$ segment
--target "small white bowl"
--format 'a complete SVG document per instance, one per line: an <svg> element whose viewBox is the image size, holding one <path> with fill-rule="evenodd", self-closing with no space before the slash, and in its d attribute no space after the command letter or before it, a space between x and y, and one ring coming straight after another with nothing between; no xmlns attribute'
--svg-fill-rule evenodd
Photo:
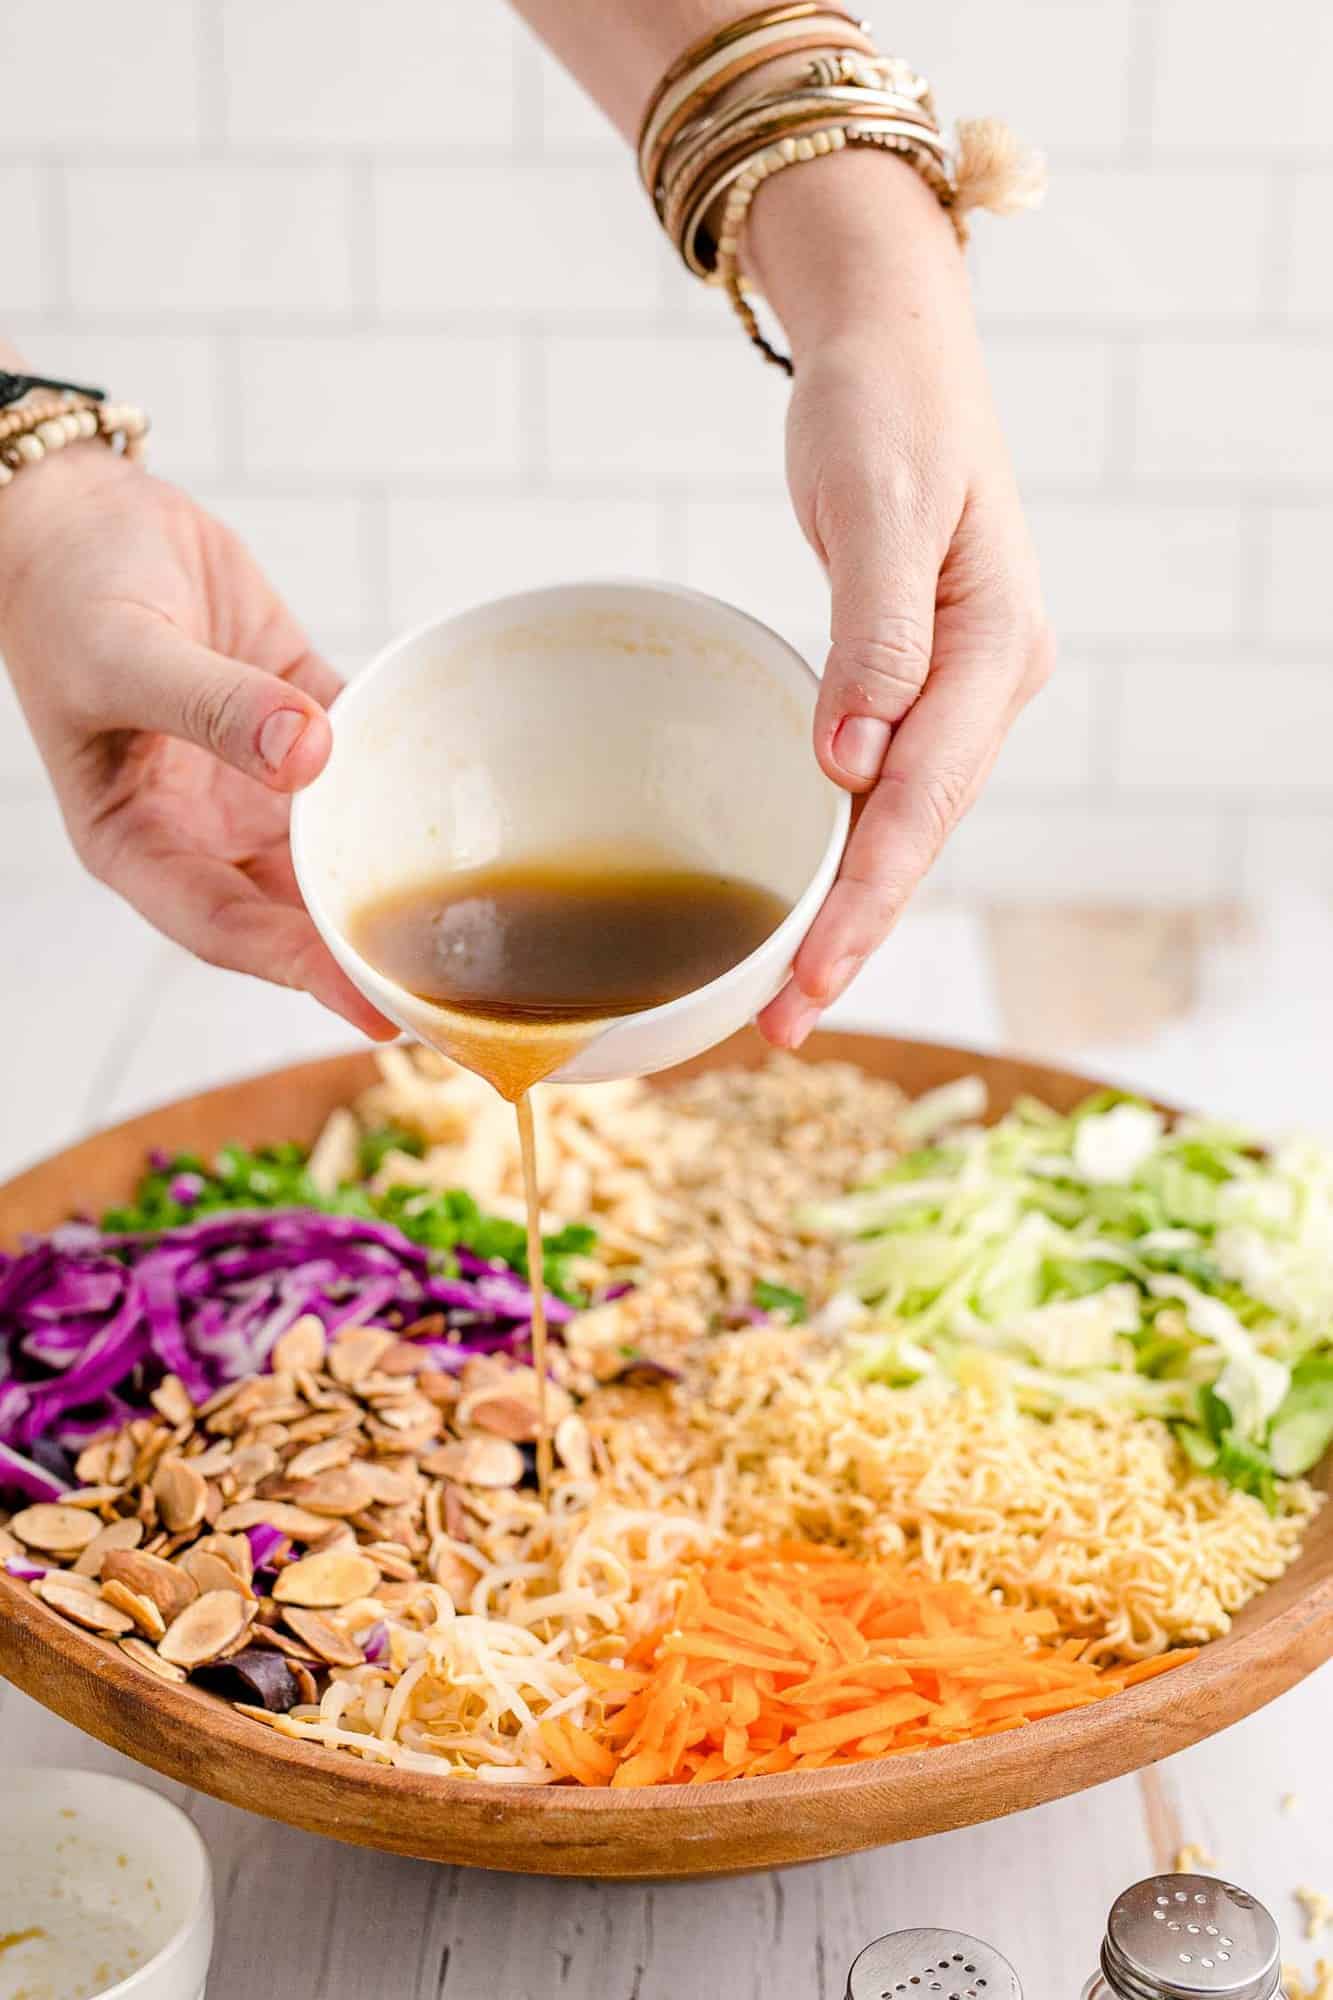
<svg viewBox="0 0 1333 2000"><path fill-rule="evenodd" d="M0 1773L0 1936L36 1929L45 1934L0 1955L0 2000L30 1989L86 1993L98 2000L203 2000L213 1937L211 1877L206 1847L190 1821L176 1806L146 1787L112 1776L78 1770L38 1768Z"/></svg>
<svg viewBox="0 0 1333 2000"><path fill-rule="evenodd" d="M835 875L847 834L851 801L819 772L810 743L817 678L797 652L768 628L719 600L660 583L582 582L521 593L421 626L379 655L334 706L334 749L325 772L294 803L291 838L296 874L310 914L344 971L384 1014L431 1045L449 1048L450 1015L386 978L351 946L346 929L355 912L381 894L457 870L593 845L748 879L791 902L790 913L757 950L721 977L675 1001L601 1024L553 1075L572 1082L647 1074L685 1060L729 1036L776 995Z"/></svg>

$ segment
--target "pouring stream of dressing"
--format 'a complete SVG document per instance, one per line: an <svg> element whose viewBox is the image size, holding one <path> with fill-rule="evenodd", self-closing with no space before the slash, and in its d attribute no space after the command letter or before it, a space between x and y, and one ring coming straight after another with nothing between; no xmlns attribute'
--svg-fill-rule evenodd
<svg viewBox="0 0 1333 2000"><path fill-rule="evenodd" d="M532 1355L538 1386L537 1480L544 1500L549 1492L553 1452L547 1418L547 1331L537 1159L530 1093L611 1019L664 1004L709 983L748 956L783 921L790 905L757 884L666 864L627 865L622 853L585 850L562 857L509 863L449 875L392 892L353 912L347 934L361 955L398 985L434 1006L437 1026L429 1038L438 1051L481 1075L516 1108L526 1210L529 1278L533 1298Z"/></svg>

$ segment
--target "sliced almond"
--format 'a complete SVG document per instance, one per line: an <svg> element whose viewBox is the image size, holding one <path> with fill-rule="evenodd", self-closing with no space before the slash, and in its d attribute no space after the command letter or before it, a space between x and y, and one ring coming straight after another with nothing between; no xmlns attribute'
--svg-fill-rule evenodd
<svg viewBox="0 0 1333 2000"><path fill-rule="evenodd" d="M249 1585L253 1578L253 1553L247 1536L243 1533L213 1533L200 1537L193 1547L200 1552L215 1555L230 1566L243 1583Z"/></svg>
<svg viewBox="0 0 1333 2000"><path fill-rule="evenodd" d="M431 1474L472 1486L497 1489L515 1486L523 1476L527 1464L516 1444L505 1438L474 1438L451 1442L437 1449L422 1461L423 1470Z"/></svg>
<svg viewBox="0 0 1333 2000"><path fill-rule="evenodd" d="M321 1660L329 1665L350 1667L362 1665L365 1657L360 1647L332 1621L312 1610L293 1607L284 1609L284 1619L289 1628Z"/></svg>
<svg viewBox="0 0 1333 2000"><path fill-rule="evenodd" d="M96 1440L84 1448L75 1461L75 1475L82 1484L100 1484L108 1481L114 1441L108 1436Z"/></svg>
<svg viewBox="0 0 1333 2000"><path fill-rule="evenodd" d="M351 1525L345 1521L338 1521L329 1526L327 1533L308 1546L307 1553L311 1555L325 1553L337 1549L355 1549L357 1545L357 1537Z"/></svg>
<svg viewBox="0 0 1333 2000"><path fill-rule="evenodd" d="M352 1550L336 1549L324 1553L308 1556L283 1568L276 1578L273 1595L277 1602L315 1608L336 1608L371 1594L380 1577L378 1566L363 1553Z"/></svg>
<svg viewBox="0 0 1333 2000"><path fill-rule="evenodd" d="M92 1515L78 1508L56 1503L38 1503L22 1510L13 1516L8 1525L12 1533L28 1548L59 1555L73 1555L87 1547L99 1533L99 1523Z"/></svg>
<svg viewBox="0 0 1333 2000"><path fill-rule="evenodd" d="M234 1451L227 1469L238 1483L255 1485L280 1470L281 1462L277 1449L271 1443L247 1442Z"/></svg>
<svg viewBox="0 0 1333 2000"><path fill-rule="evenodd" d="M159 1679L173 1683L184 1683L187 1679L185 1672L165 1660L155 1647L136 1637L129 1637L120 1639L120 1649L138 1665Z"/></svg>
<svg viewBox="0 0 1333 2000"><path fill-rule="evenodd" d="M4 1528L0 1526L0 1558L20 1555L22 1551L22 1544Z"/></svg>
<svg viewBox="0 0 1333 2000"><path fill-rule="evenodd" d="M34 1584L34 1590L42 1602L88 1630L113 1636L131 1633L134 1629L134 1621L126 1612L107 1602L94 1591L74 1586L68 1578L49 1574Z"/></svg>
<svg viewBox="0 0 1333 2000"><path fill-rule="evenodd" d="M357 1383L375 1368L381 1356L396 1344L395 1336L382 1330L370 1328L344 1328L335 1335L327 1356L327 1369L335 1381L346 1386Z"/></svg>
<svg viewBox="0 0 1333 2000"><path fill-rule="evenodd" d="M415 1564L402 1547L391 1543L373 1542L366 1545L365 1552L377 1564L383 1576L394 1580L405 1581L415 1577L417 1573Z"/></svg>
<svg viewBox="0 0 1333 2000"><path fill-rule="evenodd" d="M373 1502L380 1505L393 1506L408 1504L415 1497L420 1483L413 1472L373 1461L360 1462L358 1469L369 1486Z"/></svg>
<svg viewBox="0 0 1333 2000"><path fill-rule="evenodd" d="M340 1408L315 1411L288 1427L289 1441L298 1444L312 1443L358 1431L361 1425L361 1412Z"/></svg>
<svg viewBox="0 0 1333 2000"><path fill-rule="evenodd" d="M591 1440L586 1424L577 1414L572 1413L563 1417L556 1425L553 1440L556 1452L563 1465L577 1478L585 1478L591 1475L593 1467Z"/></svg>
<svg viewBox="0 0 1333 2000"><path fill-rule="evenodd" d="M308 1666L298 1661L290 1661L293 1676L296 1681L302 1704L313 1706L318 1703L318 1687L315 1679Z"/></svg>
<svg viewBox="0 0 1333 2000"><path fill-rule="evenodd" d="M192 1456L191 1462L195 1470L207 1479L214 1479L229 1469L231 1463L233 1448L230 1440L222 1439L210 1445L204 1450Z"/></svg>
<svg viewBox="0 0 1333 2000"><path fill-rule="evenodd" d="M171 1533L183 1533L198 1526L204 1518L208 1502L208 1484L190 1462L175 1455L163 1457L154 1475L152 1489L162 1523Z"/></svg>
<svg viewBox="0 0 1333 2000"><path fill-rule="evenodd" d="M166 1623L156 1603L149 1597L133 1590L118 1580L110 1579L103 1582L101 1592L102 1600L127 1615L137 1629L154 1642L160 1641L166 1630Z"/></svg>
<svg viewBox="0 0 1333 2000"><path fill-rule="evenodd" d="M289 1660L318 1664L318 1657L308 1647L300 1644L283 1630L268 1626L257 1620L250 1630L250 1643L282 1652Z"/></svg>
<svg viewBox="0 0 1333 2000"><path fill-rule="evenodd" d="M452 1408L458 1402L460 1391L459 1384L456 1377L444 1371L424 1368L416 1377L416 1387L418 1392L434 1405L442 1409Z"/></svg>
<svg viewBox="0 0 1333 2000"><path fill-rule="evenodd" d="M116 1520L103 1527L80 1555L74 1566L75 1573L95 1578L100 1576L105 1556L113 1550L135 1549L139 1546L144 1532L142 1523L134 1518Z"/></svg>
<svg viewBox="0 0 1333 2000"><path fill-rule="evenodd" d="M486 1433L519 1443L536 1441L540 1428L537 1407L521 1398L501 1395L490 1395L485 1397L469 1399L466 1408L460 1403L457 1420L460 1426L468 1423Z"/></svg>
<svg viewBox="0 0 1333 2000"><path fill-rule="evenodd" d="M80 1487L63 1495L61 1505L94 1511L113 1505L120 1498L124 1489L109 1484L94 1484Z"/></svg>
<svg viewBox="0 0 1333 2000"><path fill-rule="evenodd" d="M380 1356L377 1366L381 1374L392 1376L417 1375L427 1365L430 1357L430 1349L409 1340L398 1340ZM441 1320L441 1333L445 1327Z"/></svg>
<svg viewBox="0 0 1333 2000"><path fill-rule="evenodd" d="M324 1362L326 1343L324 1329L321 1321L313 1314L306 1314L299 1318L277 1340L272 1351L272 1364L275 1369L293 1373L317 1370Z"/></svg>
<svg viewBox="0 0 1333 2000"><path fill-rule="evenodd" d="M136 1448L134 1441L126 1432L122 1432L109 1442L105 1467L100 1476L107 1483L124 1485L128 1482L134 1467ZM76 1466L80 1478L93 1476L83 1472Z"/></svg>
<svg viewBox="0 0 1333 2000"><path fill-rule="evenodd" d="M254 1593L232 1565L214 1553L194 1547L181 1553L176 1564L192 1578L201 1594L219 1590L230 1589L245 1598L252 1598Z"/></svg>
<svg viewBox="0 0 1333 2000"><path fill-rule="evenodd" d="M356 1446L350 1437L340 1436L327 1438L304 1447L289 1460L284 1468L286 1477L291 1480L307 1479L346 1464L354 1457Z"/></svg>
<svg viewBox="0 0 1333 2000"><path fill-rule="evenodd" d="M233 1505L222 1512L214 1526L221 1532L234 1532L261 1525L269 1525L298 1541L317 1540L329 1528L327 1519L308 1510L280 1501L251 1500Z"/></svg>
<svg viewBox="0 0 1333 2000"><path fill-rule="evenodd" d="M466 1609L479 1572L467 1564L454 1548L446 1542L442 1542L431 1554L430 1565L432 1579L446 1590L457 1609Z"/></svg>
<svg viewBox="0 0 1333 2000"><path fill-rule="evenodd" d="M156 1409L173 1426L192 1423L194 1415L194 1407L189 1395L179 1377L169 1373L151 1393L150 1399Z"/></svg>
<svg viewBox="0 0 1333 2000"><path fill-rule="evenodd" d="M359 1513L374 1500L373 1489L358 1465L353 1464L343 1467L336 1467L295 1484L292 1490L292 1498L297 1504L317 1513L338 1518L343 1518Z"/></svg>
<svg viewBox="0 0 1333 2000"><path fill-rule="evenodd" d="M196 1598L172 1621L159 1648L162 1657L170 1663L188 1671L217 1658L243 1634L254 1609L232 1589L209 1591Z"/></svg>
<svg viewBox="0 0 1333 2000"><path fill-rule="evenodd" d="M178 1566L143 1550L113 1549L105 1555L102 1565L102 1582L117 1581L151 1600L169 1624L199 1595L192 1577Z"/></svg>

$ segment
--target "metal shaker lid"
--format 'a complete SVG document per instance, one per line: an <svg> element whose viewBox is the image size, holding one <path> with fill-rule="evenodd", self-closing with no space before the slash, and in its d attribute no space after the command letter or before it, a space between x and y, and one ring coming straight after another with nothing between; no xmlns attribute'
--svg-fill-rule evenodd
<svg viewBox="0 0 1333 2000"><path fill-rule="evenodd" d="M1022 1987L1012 1967L993 1947L957 1931L924 1928L900 1931L874 1941L857 1957L848 1975L845 2000L1022 2000Z"/></svg>
<svg viewBox="0 0 1333 2000"><path fill-rule="evenodd" d="M1280 1985L1280 1940L1276 1924L1265 1908L1248 1892L1211 1876L1172 1873L1142 1881L1119 1896L1109 1915L1101 1959L1104 1976L1122 2000L1268 2000Z"/></svg>

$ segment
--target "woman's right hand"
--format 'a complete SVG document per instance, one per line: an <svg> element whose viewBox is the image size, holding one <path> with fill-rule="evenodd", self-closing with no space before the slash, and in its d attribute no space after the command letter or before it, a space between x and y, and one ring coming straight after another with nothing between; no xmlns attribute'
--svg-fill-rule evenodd
<svg viewBox="0 0 1333 2000"><path fill-rule="evenodd" d="M289 798L322 770L332 745L326 710L340 686L237 537L175 489L97 443L77 444L22 472L0 495L0 649L54 786L71 839L84 865L169 937L214 964L306 990L369 1035L386 1039L396 1032L352 986L331 956L302 905L288 849Z"/></svg>

